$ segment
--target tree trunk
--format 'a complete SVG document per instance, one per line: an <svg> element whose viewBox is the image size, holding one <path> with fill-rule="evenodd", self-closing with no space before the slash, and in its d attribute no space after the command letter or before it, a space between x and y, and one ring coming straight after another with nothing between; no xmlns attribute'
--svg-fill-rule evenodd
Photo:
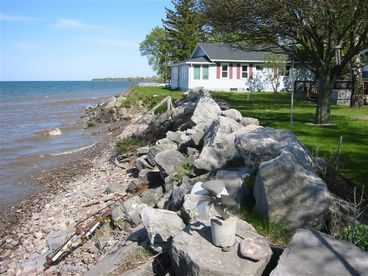
<svg viewBox="0 0 368 276"><path fill-rule="evenodd" d="M321 70L319 76L319 80L318 85L319 83L318 92L318 99L316 112L315 117L315 123L318 124L326 124L330 123L330 103L332 90L334 83L334 79L333 77L332 79L327 70Z"/></svg>
<svg viewBox="0 0 368 276"><path fill-rule="evenodd" d="M361 71L359 70L355 73L353 73L353 77L352 79L353 83L352 88L351 102L350 106L359 108L363 107L364 103L364 84Z"/></svg>

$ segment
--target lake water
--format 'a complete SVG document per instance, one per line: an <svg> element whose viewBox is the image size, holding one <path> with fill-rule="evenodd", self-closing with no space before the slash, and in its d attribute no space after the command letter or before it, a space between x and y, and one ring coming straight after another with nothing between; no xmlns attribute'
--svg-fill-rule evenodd
<svg viewBox="0 0 368 276"><path fill-rule="evenodd" d="M0 82L0 101L1 105L0 114L0 209L8 208L28 196L40 190L40 188L31 176L36 175L42 171L54 168L60 164L62 156L81 148L90 146L104 139L105 135L96 135L96 128L83 129L84 121L80 118L84 113L84 108L89 105L97 104L112 96L123 94L133 82L62 81L48 82ZM63 134L58 136L45 136L41 131L59 128Z"/></svg>

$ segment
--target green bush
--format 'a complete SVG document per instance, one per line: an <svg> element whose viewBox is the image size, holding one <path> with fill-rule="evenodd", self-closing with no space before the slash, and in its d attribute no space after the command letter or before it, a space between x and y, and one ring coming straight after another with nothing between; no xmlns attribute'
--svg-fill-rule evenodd
<svg viewBox="0 0 368 276"><path fill-rule="evenodd" d="M137 149L138 148L144 146L144 144L142 140L132 137L134 138L129 138L118 140L116 143L116 150L119 155L130 152Z"/></svg>
<svg viewBox="0 0 368 276"><path fill-rule="evenodd" d="M348 241L366 251L368 251L368 224L359 224L354 227L350 226L344 229L343 233L340 236L341 239Z"/></svg>

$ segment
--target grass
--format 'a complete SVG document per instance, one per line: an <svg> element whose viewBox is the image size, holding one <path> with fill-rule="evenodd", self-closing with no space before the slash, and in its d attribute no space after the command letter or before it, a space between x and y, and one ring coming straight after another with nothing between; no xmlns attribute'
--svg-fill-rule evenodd
<svg viewBox="0 0 368 276"><path fill-rule="evenodd" d="M367 164L368 158L368 108L354 109L348 107L336 106L331 106L331 122L335 125L331 127L312 126L305 123L313 123L316 106L317 104L301 100L296 100L294 106L294 125L292 130L296 135L299 140L309 148L313 155L317 155L328 161L334 166L334 162L338 147L339 137L343 135L343 143L339 166L339 173L349 180L352 184L356 186L361 190L364 186L368 186L367 182L368 176ZM241 93L228 93L218 92L213 94L214 97L226 100L234 108L239 110L243 116L256 117L262 126L284 129L290 129L290 93L251 93L248 102L245 95ZM365 187L365 195L367 195L368 187Z"/></svg>
<svg viewBox="0 0 368 276"><path fill-rule="evenodd" d="M119 155L133 151L139 148L139 147L143 147L144 145L143 141L137 138L133 137L129 138L123 139L117 141L116 144L116 150Z"/></svg>
<svg viewBox="0 0 368 276"><path fill-rule="evenodd" d="M246 208L242 208L239 213L238 216L245 221L253 226L259 234L267 238L272 245L286 246L291 239L291 235L280 225L273 223L266 219L263 219L259 217Z"/></svg>
<svg viewBox="0 0 368 276"><path fill-rule="evenodd" d="M173 90L163 87L147 87L133 86L129 92L126 96L126 100L123 102L123 106L127 107L131 107L138 106L140 103L144 107L148 109L152 108L167 96L171 96L173 101L181 99L184 95L183 92L177 90ZM164 107L158 110L163 112Z"/></svg>
<svg viewBox="0 0 368 276"><path fill-rule="evenodd" d="M177 169L175 173L172 178L173 178L173 180L177 182L181 182L185 176L194 176L194 168L191 163L189 159L189 157L185 157L185 159L183 165Z"/></svg>

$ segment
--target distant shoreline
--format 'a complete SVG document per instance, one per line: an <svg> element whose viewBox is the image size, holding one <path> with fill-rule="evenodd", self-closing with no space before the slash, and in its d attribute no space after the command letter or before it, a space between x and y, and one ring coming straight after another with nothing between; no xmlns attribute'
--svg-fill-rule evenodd
<svg viewBox="0 0 368 276"><path fill-rule="evenodd" d="M140 82L160 82L160 79L156 77L127 77L119 78L108 77L104 78L94 78L90 81L128 81L135 82L133 81Z"/></svg>

